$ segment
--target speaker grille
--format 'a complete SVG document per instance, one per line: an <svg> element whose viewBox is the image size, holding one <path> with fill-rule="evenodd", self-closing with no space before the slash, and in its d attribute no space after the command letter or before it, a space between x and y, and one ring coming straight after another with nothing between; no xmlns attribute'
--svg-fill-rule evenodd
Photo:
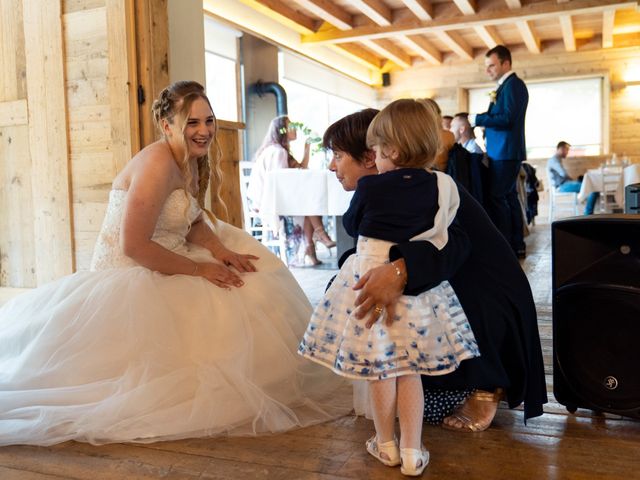
<svg viewBox="0 0 640 480"><path fill-rule="evenodd" d="M640 376L637 371L640 366L640 288L610 284L584 282L565 285L557 290L554 300L554 346L555 364L569 389L584 406L603 410L621 412L640 409Z"/></svg>

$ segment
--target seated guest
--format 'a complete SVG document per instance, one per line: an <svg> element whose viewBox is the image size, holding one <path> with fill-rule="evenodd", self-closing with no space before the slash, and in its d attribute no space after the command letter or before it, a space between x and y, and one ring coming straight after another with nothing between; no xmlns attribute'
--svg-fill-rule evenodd
<svg viewBox="0 0 640 480"><path fill-rule="evenodd" d="M449 129L443 127L440 131L441 148L436 156L434 163L432 165L433 168L442 172L447 172L447 167L449 151L455 143L455 138ZM427 98L423 100L432 105L440 117L441 114L441 110L437 103L432 98ZM441 124L444 124L444 122L441 116Z"/></svg>
<svg viewBox="0 0 640 480"><path fill-rule="evenodd" d="M582 180L580 179L573 180L568 174L562 164L562 160L567 158L571 145L564 141L560 141L557 145L556 153L548 160L547 167L547 174L552 187L558 192L563 193L573 192L577 193L580 191ZM588 197L584 212L585 215L593 214L595 205L599 197L599 192L591 192Z"/></svg>
<svg viewBox="0 0 640 480"><path fill-rule="evenodd" d="M449 115L446 115L442 116L442 128L445 130L449 130L451 129L451 125L453 118L453 117Z"/></svg>
<svg viewBox="0 0 640 480"><path fill-rule="evenodd" d="M296 129L287 116L278 116L271 121L269 128L261 145L254 156L255 165L251 174L247 194L251 209L259 213L261 208L265 179L268 171L287 168L307 168L310 154L310 142L306 140L303 159L300 163L294 158L290 151L290 142L294 141L297 137ZM282 216L280 220L281 224L280 229L285 233L288 264L292 266L318 265L322 263L316 256L315 241L321 242L328 248L336 247L336 243L330 238L324 228L321 216L289 217Z"/></svg>
<svg viewBox="0 0 640 480"><path fill-rule="evenodd" d="M462 112L456 114L452 121L450 130L454 135L455 141L471 153L485 153L475 141L475 135L468 119L468 112Z"/></svg>

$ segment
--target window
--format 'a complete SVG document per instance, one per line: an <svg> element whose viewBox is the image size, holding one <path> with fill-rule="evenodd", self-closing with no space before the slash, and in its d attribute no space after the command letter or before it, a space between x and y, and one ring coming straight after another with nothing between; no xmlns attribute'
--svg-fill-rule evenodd
<svg viewBox="0 0 640 480"><path fill-rule="evenodd" d="M291 121L302 123L320 138L328 126L346 115L367 107L366 106L295 82L284 79L280 82L287 93L288 107L288 115ZM313 168L326 168L329 160L325 153L312 147L309 166ZM291 145L292 152L297 159L301 159L303 154L305 137L299 134L297 139Z"/></svg>
<svg viewBox="0 0 640 480"><path fill-rule="evenodd" d="M528 158L549 158L555 153L557 143L562 140L572 144L572 155L598 155L603 153L603 128L602 121L603 115L602 92L603 79L599 77L557 81L537 82L527 82L529 97L525 127L527 154ZM486 112L489 101L488 95L495 87L469 89L469 112Z"/></svg>
<svg viewBox="0 0 640 480"><path fill-rule="evenodd" d="M288 109L288 116L292 121L302 123L315 134L321 137L328 126L332 123L349 114L370 106L374 103L375 93L372 88L335 72L328 68L287 52L281 52L279 56L279 69L281 73L280 83L287 93ZM329 159L325 153L312 148L310 163L310 168L325 168ZM292 152L298 160L302 157L305 139L301 134L296 141L291 144Z"/></svg>
<svg viewBox="0 0 640 480"><path fill-rule="evenodd" d="M205 61L206 91L213 108L215 114L218 119L233 121L238 121L238 107L237 40L241 33L217 23L209 17L205 17Z"/></svg>

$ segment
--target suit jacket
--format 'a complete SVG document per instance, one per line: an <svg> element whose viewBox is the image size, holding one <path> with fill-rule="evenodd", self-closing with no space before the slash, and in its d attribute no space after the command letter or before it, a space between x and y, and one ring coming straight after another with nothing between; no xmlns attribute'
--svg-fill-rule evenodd
<svg viewBox="0 0 640 480"><path fill-rule="evenodd" d="M476 125L485 127L485 132L487 151L488 156L493 160L526 160L525 133L525 116L528 103L528 91L524 83L515 73L507 77L497 91L495 103L491 103L487 112L476 116Z"/></svg>

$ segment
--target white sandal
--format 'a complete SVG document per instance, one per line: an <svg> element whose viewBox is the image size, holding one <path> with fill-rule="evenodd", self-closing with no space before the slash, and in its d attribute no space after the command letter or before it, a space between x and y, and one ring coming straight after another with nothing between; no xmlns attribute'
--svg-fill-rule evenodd
<svg viewBox="0 0 640 480"><path fill-rule="evenodd" d="M397 441L395 438L390 441L382 443L378 443L377 435L376 434L365 442L367 452L373 456L386 466L396 466L401 464L400 451L398 447ZM382 456L384 454L386 458Z"/></svg>
<svg viewBox="0 0 640 480"><path fill-rule="evenodd" d="M403 448L400 449L401 463L401 473L407 476L420 476L428 465L429 461L429 452L421 446L421 449Z"/></svg>

